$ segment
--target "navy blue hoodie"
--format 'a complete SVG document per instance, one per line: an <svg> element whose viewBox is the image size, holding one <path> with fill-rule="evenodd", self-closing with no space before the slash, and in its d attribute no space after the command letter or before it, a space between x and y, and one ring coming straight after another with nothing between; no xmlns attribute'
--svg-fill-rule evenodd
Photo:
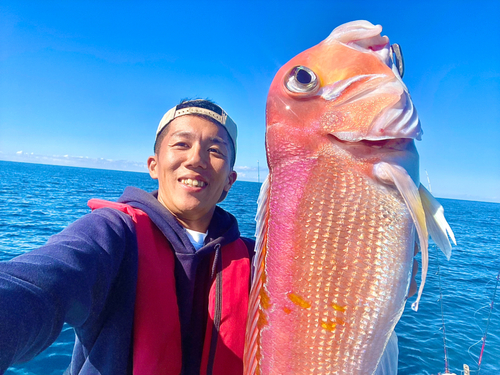
<svg viewBox="0 0 500 375"><path fill-rule="evenodd" d="M65 321L75 328L76 341L69 373L74 374L131 374L132 364L132 337L137 269L137 243L134 224L128 215L113 209L104 208L96 210L73 223L60 233L50 238L45 246L5 262L0 262L0 375L12 364L27 361L46 349L58 336ZM170 213L157 201L155 193L151 194L129 186L118 201L143 210L170 242L176 255L175 276L181 328L183 356L183 374L198 374L200 365L207 319L208 294L211 275L211 256L217 244L223 246L236 240L240 235L236 220L232 215L217 206L208 230L208 234L203 247L196 252L189 240L184 229Z"/></svg>

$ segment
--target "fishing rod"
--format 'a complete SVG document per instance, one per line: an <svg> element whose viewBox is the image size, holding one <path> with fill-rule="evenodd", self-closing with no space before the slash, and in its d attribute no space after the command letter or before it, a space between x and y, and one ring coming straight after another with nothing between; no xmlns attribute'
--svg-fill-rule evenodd
<svg viewBox="0 0 500 375"><path fill-rule="evenodd" d="M258 178L258 183L260 183L260 171L259 162L257 159L257 164Z"/></svg>

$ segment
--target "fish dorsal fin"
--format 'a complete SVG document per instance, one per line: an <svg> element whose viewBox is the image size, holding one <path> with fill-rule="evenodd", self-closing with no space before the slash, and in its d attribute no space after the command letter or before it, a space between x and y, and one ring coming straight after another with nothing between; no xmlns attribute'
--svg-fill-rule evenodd
<svg viewBox="0 0 500 375"><path fill-rule="evenodd" d="M388 43L388 38L380 36L382 29L382 25L374 25L368 21L362 20L357 21L352 21L339 26L335 28L326 40L326 42L331 42L335 40L339 42L349 44L347 43L358 45L368 50L370 46L383 45Z"/></svg>
<svg viewBox="0 0 500 375"><path fill-rule="evenodd" d="M255 219L256 223L256 230L255 234L256 238L256 251L260 250L259 249L260 241L262 241L265 232L267 227L268 207L268 199L270 182L269 181L269 175L262 184L257 202L258 206L256 215ZM255 258L254 259L254 265L255 263Z"/></svg>
<svg viewBox="0 0 500 375"><path fill-rule="evenodd" d="M422 254L422 264L421 281L416 301L411 306L414 311L418 311L418 306L425 283L428 267L428 235L426 223L426 218L423 206L420 197L419 190L405 169L399 166L390 164L382 161L374 166L374 173L377 178L384 183L395 185L404 200L412 218L417 231L420 247Z"/></svg>
<svg viewBox="0 0 500 375"><path fill-rule="evenodd" d="M260 327L258 326L260 313L261 291L263 287L264 277L265 260L267 249L267 224L269 212L268 206L270 187L269 176L268 176L261 187L258 202L258 207L256 217L256 237L255 254L253 259L252 274L252 285L249 297L244 356L244 374L255 374L259 364L258 351Z"/></svg>
<svg viewBox="0 0 500 375"><path fill-rule="evenodd" d="M451 256L452 247L448 237L449 236L455 245L457 245L454 234L444 216L444 210L441 205L423 185L420 185L419 192L422 203L425 213L428 230L431 237L438 247L439 247L449 260Z"/></svg>

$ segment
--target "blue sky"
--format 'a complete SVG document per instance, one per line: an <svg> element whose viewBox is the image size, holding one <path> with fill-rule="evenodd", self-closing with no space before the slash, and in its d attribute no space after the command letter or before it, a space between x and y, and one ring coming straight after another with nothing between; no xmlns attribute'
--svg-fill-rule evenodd
<svg viewBox="0 0 500 375"><path fill-rule="evenodd" d="M257 160L265 177L265 105L268 88L277 70L292 57L326 38L337 25L362 18L384 27L383 34L402 46L406 65L405 79L422 122L424 137L417 145L420 154L422 180L426 182L425 171L430 175L434 196L500 202L500 1L378 1L213 1L209 2L151 1L4 1L0 5L0 159L131 170L145 170L145 161L152 152L155 130L162 115L182 98L208 97L220 104L239 125L239 142L236 166L240 180L257 181Z"/></svg>

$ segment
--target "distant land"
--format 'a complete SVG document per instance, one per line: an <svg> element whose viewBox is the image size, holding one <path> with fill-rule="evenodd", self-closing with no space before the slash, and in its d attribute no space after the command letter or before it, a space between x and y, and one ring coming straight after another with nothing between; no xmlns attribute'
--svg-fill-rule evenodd
<svg viewBox="0 0 500 375"><path fill-rule="evenodd" d="M0 160L18 162L22 162L38 164L58 165L99 169L105 169L126 171L141 172L147 173L148 172L146 163L140 163L122 160L115 160L100 158L91 158L83 156L57 155L41 155L20 151L14 154L8 154L0 152Z"/></svg>

